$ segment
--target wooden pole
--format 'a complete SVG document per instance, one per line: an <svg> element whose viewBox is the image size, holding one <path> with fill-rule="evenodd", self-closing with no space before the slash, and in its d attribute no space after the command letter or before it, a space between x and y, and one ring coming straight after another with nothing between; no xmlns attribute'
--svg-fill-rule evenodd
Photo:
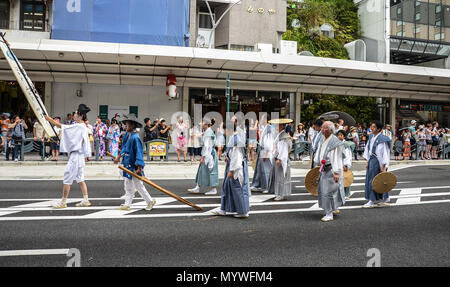
<svg viewBox="0 0 450 287"><path fill-rule="evenodd" d="M145 177L139 175L127 169L121 165L117 166L122 170L134 177L148 184L158 190L176 199L181 202L194 208L200 211L204 210L202 208L183 198L178 196L175 194L161 187ZM107 152L107 155L113 157L115 160L115 158L111 153Z"/></svg>

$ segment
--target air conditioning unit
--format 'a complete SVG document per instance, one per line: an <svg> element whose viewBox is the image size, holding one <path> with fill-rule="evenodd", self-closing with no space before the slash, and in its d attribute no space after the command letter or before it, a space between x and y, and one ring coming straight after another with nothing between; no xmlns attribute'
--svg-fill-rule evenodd
<svg viewBox="0 0 450 287"><path fill-rule="evenodd" d="M273 48L272 44L258 43L255 46L255 51L257 52L261 52L263 54L267 54L265 55L272 54Z"/></svg>
<svg viewBox="0 0 450 287"><path fill-rule="evenodd" d="M365 42L361 39L345 44L344 46L347 50L350 58L351 60L360 61L366 61L366 54L367 48Z"/></svg>
<svg viewBox="0 0 450 287"><path fill-rule="evenodd" d="M295 41L291 41L281 40L280 43L280 51L281 55L286 56L296 56L297 54L297 42Z"/></svg>

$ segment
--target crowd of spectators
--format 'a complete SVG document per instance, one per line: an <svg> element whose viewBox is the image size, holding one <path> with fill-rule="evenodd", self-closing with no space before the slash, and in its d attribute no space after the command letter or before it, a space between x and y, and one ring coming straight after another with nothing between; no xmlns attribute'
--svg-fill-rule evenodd
<svg viewBox="0 0 450 287"><path fill-rule="evenodd" d="M385 126L382 133L392 140L393 155L395 160L435 160L441 158L450 158L450 129L441 127L437 121L421 123L412 120L409 126L399 128L394 132L389 124ZM1 132L0 145L1 154L8 160L18 161L23 141L29 142L33 141L34 150L48 160L58 161L59 155L59 140L60 132L58 128L54 127L57 137L48 138L40 122L28 123L17 115L12 116L4 112L0 117ZM189 121L179 117L175 125L168 124L164 118L157 118L153 120L145 118L142 134L145 148L147 143L153 140L162 140L167 141L169 146L173 146L176 152L178 161L199 161L201 157L202 141L205 128L202 122L191 125ZM89 137L93 156L103 160L107 151L116 156L121 146L121 139L125 132L124 127L116 116L104 122L99 115L92 126L87 119L85 123L89 131ZM345 130L347 140L354 142L353 155L355 160L361 157L371 132L368 125L359 123L354 126L344 125L344 121L340 119L336 124L336 130ZM285 131L292 137L293 147L297 144L311 143L315 133L320 132L320 127L315 127L312 121L309 125L300 122L295 129L294 123L287 125ZM246 122L247 147L247 157L250 162L255 159L258 146L257 143L267 121L263 117L260 122L251 120ZM222 160L225 144L223 123L214 130L216 137L216 146L218 159ZM74 124L71 114L67 114L63 124ZM296 158L301 160L310 154L302 150ZM61 117L55 117L54 120L61 122ZM161 156L160 161L165 160L166 156Z"/></svg>

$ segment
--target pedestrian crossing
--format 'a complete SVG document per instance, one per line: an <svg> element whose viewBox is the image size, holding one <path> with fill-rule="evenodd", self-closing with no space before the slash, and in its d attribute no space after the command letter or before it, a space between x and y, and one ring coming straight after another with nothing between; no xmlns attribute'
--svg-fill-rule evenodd
<svg viewBox="0 0 450 287"><path fill-rule="evenodd" d="M53 209L52 204L58 199L54 198L0 199L0 221L58 220L122 219L149 218L191 217L212 216L214 211L220 209L220 195L215 196L195 195L178 192L177 194L203 208L203 211L198 211L182 203L171 197L163 196L153 196L157 203L152 211L145 211L146 203L142 198L135 198L130 210L117 210L124 200L120 198L90 198L91 206L87 207L76 207L75 205L82 198L68 198L67 203L67 208L61 209ZM284 201L273 201L274 195L253 192L250 197L250 215L298 212L318 212L322 211L318 206L317 198L307 192L303 185L304 178L296 178L293 187L293 194ZM415 182L399 182L396 188L390 192L391 208L399 206L444 203L450 203L450 186L435 186L413 187ZM364 177L356 177L351 193L350 198L341 209L344 210L359 209L366 201L364 197Z"/></svg>

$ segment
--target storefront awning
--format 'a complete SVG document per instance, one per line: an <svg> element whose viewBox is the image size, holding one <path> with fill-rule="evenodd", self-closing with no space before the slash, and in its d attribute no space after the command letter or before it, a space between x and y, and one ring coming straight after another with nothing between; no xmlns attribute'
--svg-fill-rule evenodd
<svg viewBox="0 0 450 287"><path fill-rule="evenodd" d="M134 85L165 85L167 74L176 74L178 86L212 88L224 88L227 72L231 74L232 88L254 90L277 90L281 91L379 97L390 97L427 100L450 101L450 70L414 66L394 65L304 56L285 56L276 54L182 47L54 40L9 39L12 48L33 81L65 82ZM13 75L4 59L0 59L0 80L14 80Z"/></svg>

